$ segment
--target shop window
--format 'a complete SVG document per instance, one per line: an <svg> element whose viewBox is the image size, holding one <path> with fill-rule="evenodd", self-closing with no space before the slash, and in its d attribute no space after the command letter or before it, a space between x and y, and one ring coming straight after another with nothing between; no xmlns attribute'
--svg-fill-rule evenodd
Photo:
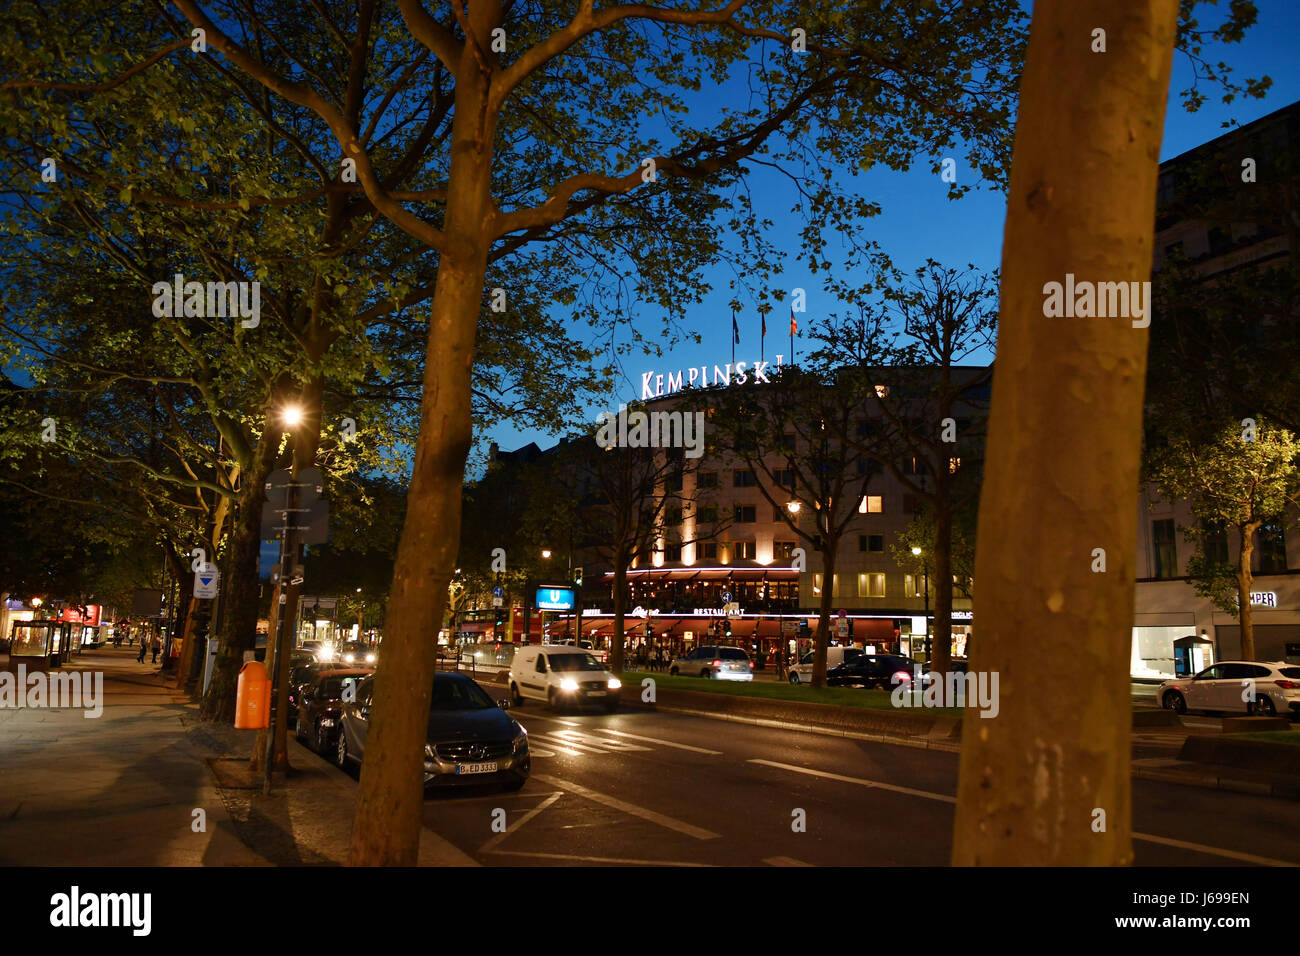
<svg viewBox="0 0 1300 956"><path fill-rule="evenodd" d="M1175 535L1175 523L1173 519L1159 519L1152 522L1154 578L1171 578L1177 576L1178 571Z"/></svg>

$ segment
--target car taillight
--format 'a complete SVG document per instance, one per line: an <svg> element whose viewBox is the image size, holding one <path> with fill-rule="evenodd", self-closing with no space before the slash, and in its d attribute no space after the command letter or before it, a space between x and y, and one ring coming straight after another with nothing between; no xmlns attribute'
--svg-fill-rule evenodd
<svg viewBox="0 0 1300 956"><path fill-rule="evenodd" d="M715 660L711 663L713 667L720 667L722 663L721 660Z"/></svg>
<svg viewBox="0 0 1300 956"><path fill-rule="evenodd" d="M1279 679L1274 682L1276 686L1285 689L1300 689L1300 682L1283 679Z"/></svg>
<svg viewBox="0 0 1300 956"><path fill-rule="evenodd" d="M912 679L911 674L906 671L898 671L894 676L896 682L909 681Z"/></svg>
<svg viewBox="0 0 1300 956"><path fill-rule="evenodd" d="M748 663L752 670L754 667L754 663L752 660Z"/></svg>

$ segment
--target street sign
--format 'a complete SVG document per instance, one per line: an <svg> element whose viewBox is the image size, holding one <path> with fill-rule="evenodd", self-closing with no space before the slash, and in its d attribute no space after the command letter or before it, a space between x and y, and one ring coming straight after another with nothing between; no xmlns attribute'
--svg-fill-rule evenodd
<svg viewBox="0 0 1300 956"><path fill-rule="evenodd" d="M327 500L318 498L291 510L286 508L282 501L268 501L263 504L261 531L261 540L272 540L280 537L289 529L298 533L298 544L314 544L325 543L328 539L328 522L329 508Z"/></svg>
<svg viewBox="0 0 1300 956"><path fill-rule="evenodd" d="M493 606L499 608L503 606L504 592L504 588L498 585L493 587Z"/></svg>
<svg viewBox="0 0 1300 956"><path fill-rule="evenodd" d="M729 590L725 590L721 592L721 597L724 604L732 602L732 594Z"/></svg>
<svg viewBox="0 0 1300 956"><path fill-rule="evenodd" d="M297 484L299 502L306 503L313 501L320 497L323 492L323 478L319 469L314 467L300 469ZM287 469L280 469L270 473L264 486L269 495L273 490L286 489L293 483L291 470ZM283 502L283 493L279 497Z"/></svg>
<svg viewBox="0 0 1300 956"><path fill-rule="evenodd" d="M799 623L797 620L781 621L781 632L784 634L793 634L798 633Z"/></svg>
<svg viewBox="0 0 1300 956"><path fill-rule="evenodd" d="M219 575L215 566L209 563L204 565L201 569L195 572L193 596L198 599L213 599L217 597Z"/></svg>

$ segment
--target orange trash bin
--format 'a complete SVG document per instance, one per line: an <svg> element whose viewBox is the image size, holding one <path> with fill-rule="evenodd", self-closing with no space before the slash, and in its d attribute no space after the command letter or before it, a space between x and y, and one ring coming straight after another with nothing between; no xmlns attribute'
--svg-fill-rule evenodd
<svg viewBox="0 0 1300 956"><path fill-rule="evenodd" d="M238 676L235 719L234 726L238 729L267 729L269 725L271 687L266 668L262 662L250 661L243 665Z"/></svg>

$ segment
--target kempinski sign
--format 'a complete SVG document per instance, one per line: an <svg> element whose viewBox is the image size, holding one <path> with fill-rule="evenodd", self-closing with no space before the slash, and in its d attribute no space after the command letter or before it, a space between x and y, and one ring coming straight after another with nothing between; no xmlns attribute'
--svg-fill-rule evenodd
<svg viewBox="0 0 1300 956"><path fill-rule="evenodd" d="M765 361L728 363L723 366L713 365L711 378L707 365L662 374L652 370L642 374L640 399L643 401L668 395L690 388L700 388L719 385L769 383L769 368L773 373L780 370L784 355L777 353L775 364Z"/></svg>

